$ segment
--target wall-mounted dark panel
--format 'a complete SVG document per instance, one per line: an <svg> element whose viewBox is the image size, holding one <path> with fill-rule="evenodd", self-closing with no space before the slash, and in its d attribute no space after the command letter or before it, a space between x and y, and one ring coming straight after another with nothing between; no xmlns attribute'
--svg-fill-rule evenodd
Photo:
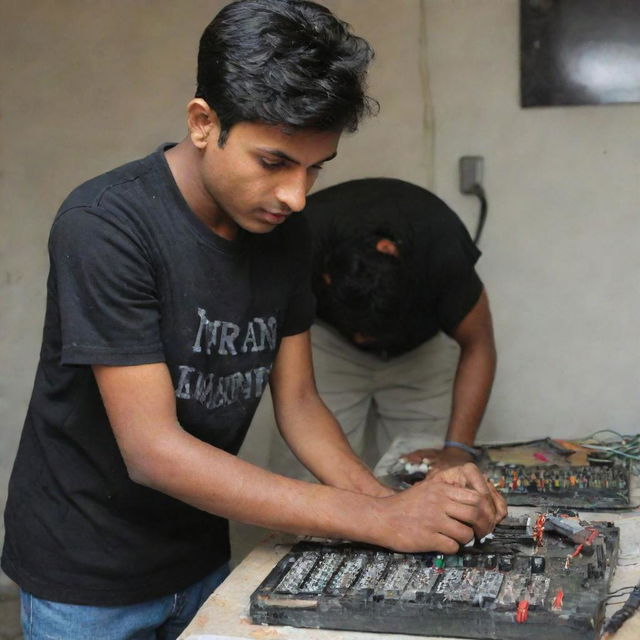
<svg viewBox="0 0 640 640"><path fill-rule="evenodd" d="M578 105L635 102L640 102L640 0L520 0L521 84L521 103L523 107L554 105Z"/></svg>

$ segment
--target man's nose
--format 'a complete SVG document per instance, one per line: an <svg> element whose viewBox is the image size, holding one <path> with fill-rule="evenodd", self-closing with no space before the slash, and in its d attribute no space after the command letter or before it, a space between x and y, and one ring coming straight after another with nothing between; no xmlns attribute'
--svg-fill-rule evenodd
<svg viewBox="0 0 640 640"><path fill-rule="evenodd" d="M308 183L308 177L306 171L301 167L299 171L293 171L281 182L276 190L276 196L280 203L284 205L289 211L299 211L303 209L306 203L306 195L310 186Z"/></svg>

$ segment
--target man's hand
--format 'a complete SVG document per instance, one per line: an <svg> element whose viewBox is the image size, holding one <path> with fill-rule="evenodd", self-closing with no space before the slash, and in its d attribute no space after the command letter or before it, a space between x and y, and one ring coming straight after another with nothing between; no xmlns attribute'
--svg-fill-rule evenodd
<svg viewBox="0 0 640 640"><path fill-rule="evenodd" d="M429 473L443 470L468 463L473 461L473 456L460 448L454 447L448 447L443 449L428 448L416 450L402 456L408 461L414 463L419 463L423 460L427 460L429 465Z"/></svg>
<svg viewBox="0 0 640 640"><path fill-rule="evenodd" d="M486 488L482 487L483 494L473 489L445 482L425 481L390 497L384 498L379 502L380 511L376 515L377 528L373 542L402 552L438 551L444 553L456 553L460 545L468 543L475 535L482 537L493 529L495 518L495 509Z"/></svg>
<svg viewBox="0 0 640 640"><path fill-rule="evenodd" d="M481 538L493 530L498 523L507 516L507 505L505 499L497 490L491 482L486 479L478 467L470 462L461 466L457 466L433 472L430 470L424 482L441 482L460 487L464 487L472 489L482 496L482 524L490 528L483 533L483 528L474 529L477 538Z"/></svg>

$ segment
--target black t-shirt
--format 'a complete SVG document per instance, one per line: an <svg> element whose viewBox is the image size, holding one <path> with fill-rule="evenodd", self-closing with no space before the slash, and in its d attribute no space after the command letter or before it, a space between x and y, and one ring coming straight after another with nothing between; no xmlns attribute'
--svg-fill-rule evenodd
<svg viewBox="0 0 640 640"><path fill-rule="evenodd" d="M342 321L324 301L324 289L328 286L323 279L324 258L329 248L349 237L387 237L398 241L399 250L414 276L415 285L409 311L402 320L400 329L378 350L375 344L366 349L385 357L397 356L418 346L441 331L451 333L478 301L483 285L473 267L481 254L458 216L439 198L425 189L398 179L384 178L367 178L340 183L309 196L304 213L312 232L314 253L312 270L313 286L318 302L317 317L340 331L349 341L353 337L341 327Z"/></svg>
<svg viewBox="0 0 640 640"><path fill-rule="evenodd" d="M191 434L234 455L238 451L265 386L281 337L306 331L313 320L315 303L309 286L310 238L304 219L297 215L264 236L242 232L232 243L218 236L199 220L184 201L165 160L163 149L85 183L67 198L54 221L50 238L50 270L43 344L33 392L11 479L5 515L6 533L1 566L23 589L41 598L77 604L118 605L143 601L185 588L228 560L228 522L130 480L110 426L90 365L131 365L165 362L173 379L179 423Z"/></svg>

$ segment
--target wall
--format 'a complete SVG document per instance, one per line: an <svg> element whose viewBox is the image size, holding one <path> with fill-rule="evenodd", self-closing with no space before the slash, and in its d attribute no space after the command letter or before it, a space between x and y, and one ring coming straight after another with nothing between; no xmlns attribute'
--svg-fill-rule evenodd
<svg viewBox="0 0 640 640"><path fill-rule="evenodd" d="M359 32L370 39L378 53L371 72L371 93L381 100L381 114L342 142L339 158L326 169L319 186L367 175L392 175L430 186L454 207L471 229L476 223L476 201L457 192L457 162L460 155L479 154L485 156L489 217L481 244L484 254L479 266L492 300L500 357L499 373L483 430L483 437L527 437L545 434L580 435L604 426L637 432L640 412L640 342L634 320L640 316L640 219L637 208L640 185L640 147L632 141L640 126L640 105L520 110L518 99L518 0L325 0ZM41 334L47 266L46 239L54 212L66 193L84 179L152 150L159 142L184 136L184 106L193 92L196 45L202 29L223 1L82 0L4 0L0 7L0 357L0 507L4 502L6 485L31 388ZM255 432L243 452L251 459L261 460L265 435ZM433 114L423 108L432 101ZM421 29L424 8L427 28Z"/></svg>
<svg viewBox="0 0 640 640"><path fill-rule="evenodd" d="M435 190L457 210L472 229L476 226L476 199L457 193L457 160L461 155L484 155L490 211L481 244L484 254L479 265L492 302L499 352L499 369L491 402L483 427L483 437L527 437L548 434L581 436L605 427L628 433L640 430L640 339L636 321L640 314L640 146L634 141L640 126L639 104L519 109L518 3L514 0L474 0L470 2L427 0L427 55L434 111Z"/></svg>

